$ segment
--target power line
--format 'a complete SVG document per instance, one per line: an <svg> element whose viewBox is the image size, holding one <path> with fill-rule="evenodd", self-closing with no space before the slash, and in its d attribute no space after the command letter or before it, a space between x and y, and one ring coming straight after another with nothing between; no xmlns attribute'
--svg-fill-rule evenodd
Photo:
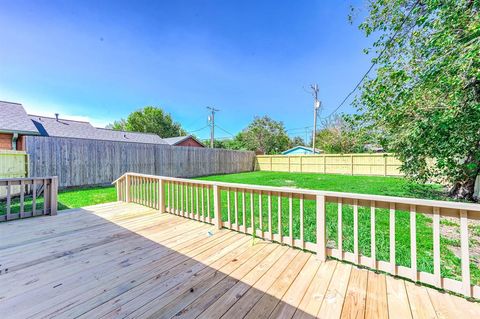
<svg viewBox="0 0 480 319"><path fill-rule="evenodd" d="M232 136L233 137L235 137L235 135L224 129L216 124L215 125L215 126L224 132Z"/></svg>
<svg viewBox="0 0 480 319"><path fill-rule="evenodd" d="M211 125L207 125L203 127L202 128L191 131L188 131L189 135L191 133L197 132L209 127Z"/></svg>
<svg viewBox="0 0 480 319"><path fill-rule="evenodd" d="M347 95L342 101L328 116L324 117L324 119L329 117L336 113L350 97L358 88L373 68L377 63L377 61L381 58L388 48L390 44L395 38L398 34L401 29L410 16L413 11L414 8L419 4L420 0L417 0L403 20L398 28L390 38L385 45L383 49L377 57L372 63L368 70L367 71L362 77L351 92L347 94Z"/></svg>

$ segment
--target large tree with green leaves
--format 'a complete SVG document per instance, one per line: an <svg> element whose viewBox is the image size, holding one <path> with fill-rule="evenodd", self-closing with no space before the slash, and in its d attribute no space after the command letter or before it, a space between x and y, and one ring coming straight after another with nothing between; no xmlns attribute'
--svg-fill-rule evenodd
<svg viewBox="0 0 480 319"><path fill-rule="evenodd" d="M367 36L375 35L374 48L378 54L374 61L377 66L375 74L366 80L361 87L361 93L356 101L360 114L357 118L365 128L369 126L382 131L389 148L394 151L403 162L402 170L411 178L422 181L441 178L451 186L450 193L453 197L472 200L475 180L480 171L480 0L375 0L369 2L369 14L359 27Z"/></svg>
<svg viewBox="0 0 480 319"><path fill-rule="evenodd" d="M243 149L254 151L266 154L276 154L285 150L288 149L290 140L285 130L284 124L280 121L276 121L267 116L255 117L253 121L241 132L235 137L236 145L240 146Z"/></svg>
<svg viewBox="0 0 480 319"><path fill-rule="evenodd" d="M113 124L109 125L112 129L136 132L153 133L158 135L163 138L165 138L186 135L186 132L179 123L173 121L172 116L160 108L152 106L147 106L142 109L132 112L126 120L122 119L119 121L115 121Z"/></svg>

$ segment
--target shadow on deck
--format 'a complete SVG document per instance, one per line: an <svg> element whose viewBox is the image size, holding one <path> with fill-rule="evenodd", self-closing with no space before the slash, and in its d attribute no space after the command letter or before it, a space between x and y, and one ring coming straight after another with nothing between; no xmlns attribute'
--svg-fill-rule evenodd
<svg viewBox="0 0 480 319"><path fill-rule="evenodd" d="M321 264L312 254L250 237L230 230L217 230L212 226L133 204L111 203L68 211L53 217L48 216L0 224L0 318L36 318L67 317L94 318L107 317L130 318L336 318L344 317L391 318L447 317L466 318L480 318L480 305L431 289L331 260Z"/></svg>

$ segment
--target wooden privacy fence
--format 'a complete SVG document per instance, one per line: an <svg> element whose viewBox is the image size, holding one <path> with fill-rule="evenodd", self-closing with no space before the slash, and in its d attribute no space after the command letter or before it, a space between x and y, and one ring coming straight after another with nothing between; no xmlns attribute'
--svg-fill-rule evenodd
<svg viewBox="0 0 480 319"><path fill-rule="evenodd" d="M297 172L332 174L367 175L396 176L404 176L400 171L401 162L391 154L385 153L376 153L372 154L331 154L309 155L256 155L255 169L262 171Z"/></svg>
<svg viewBox="0 0 480 319"><path fill-rule="evenodd" d="M4 189L5 196L0 201L0 221L6 221L15 219L45 215L57 215L57 200L58 184L57 177L44 177L42 178L18 178L0 179L0 189ZM19 189L19 193L14 195L12 190L15 186Z"/></svg>
<svg viewBox="0 0 480 319"><path fill-rule="evenodd" d="M329 256L440 288L458 293L468 297L480 298L479 281L472 281L470 267L476 267L470 259L469 222L480 219L480 205L475 204L332 192L193 180L131 173L126 173L115 181L118 200L141 204L156 209L200 221L214 224L219 228L227 228L316 253L322 261ZM446 269L442 263L440 239L440 218L445 216L453 217L459 220L461 243L460 267L455 271ZM417 233L416 222L431 215L432 234ZM397 251L408 251L406 260L397 258ZM381 226L388 230L388 236L379 236ZM382 219L387 220L382 226Z"/></svg>
<svg viewBox="0 0 480 319"><path fill-rule="evenodd" d="M25 177L28 175L28 156L26 152L22 151L0 150L0 178Z"/></svg>
<svg viewBox="0 0 480 319"><path fill-rule="evenodd" d="M182 177L192 177L216 174L222 174L252 171L254 167L254 152L249 152L202 148L173 146L161 144L148 144L53 137L38 137L28 136L27 141L27 149L30 156L30 176L59 176L59 186L67 187L109 184L117 177L128 171L134 171L147 174Z"/></svg>
<svg viewBox="0 0 480 319"><path fill-rule="evenodd" d="M29 169L28 166L28 156L26 152L22 151L0 150L0 178L8 178L27 177ZM0 199L5 198L6 194L5 189L0 188ZM19 194L19 187L12 187L11 194Z"/></svg>

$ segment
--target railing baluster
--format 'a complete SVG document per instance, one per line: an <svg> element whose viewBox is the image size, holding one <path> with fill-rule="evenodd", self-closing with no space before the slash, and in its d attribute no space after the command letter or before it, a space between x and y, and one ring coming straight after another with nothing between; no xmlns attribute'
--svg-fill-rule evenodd
<svg viewBox="0 0 480 319"><path fill-rule="evenodd" d="M356 264L359 264L359 255L358 227L358 201L356 198L354 201L353 207L354 215L353 213L354 229L354 259Z"/></svg>
<svg viewBox="0 0 480 319"><path fill-rule="evenodd" d="M205 222L205 209L204 192L204 185L202 185L201 190L201 204L202 222Z"/></svg>
<svg viewBox="0 0 480 319"><path fill-rule="evenodd" d="M324 261L326 260L326 209L325 205L326 203L324 195L316 195L316 229L317 251L317 255L319 260Z"/></svg>
<svg viewBox="0 0 480 319"><path fill-rule="evenodd" d="M210 224L211 223L211 219L210 212L211 214L210 205L210 186L207 186L206 190L207 194L207 220Z"/></svg>
<svg viewBox="0 0 480 319"><path fill-rule="evenodd" d="M182 217L185 217L184 204L184 193L185 189L184 188L185 184L183 183L184 182L180 183L180 193L181 209L181 213Z"/></svg>
<svg viewBox="0 0 480 319"><path fill-rule="evenodd" d="M416 226L416 206L414 205L410 205L410 235L411 257L412 281L416 282L418 281L417 262L417 253Z"/></svg>
<svg viewBox="0 0 480 319"><path fill-rule="evenodd" d="M36 215L36 208L37 190L36 179L33 179L32 184L32 217Z"/></svg>
<svg viewBox="0 0 480 319"><path fill-rule="evenodd" d="M214 220L215 224L217 227L217 229L222 229L222 225L221 206L221 194L220 190L217 185L214 185L213 188L214 211Z"/></svg>
<svg viewBox="0 0 480 319"><path fill-rule="evenodd" d="M391 274L396 275L396 269L397 271L396 262L396 254L395 247L396 249L395 236L395 214L396 212L395 207L395 203L390 203L390 221L389 219L390 227L390 263L391 271L390 269Z"/></svg>
<svg viewBox="0 0 480 319"><path fill-rule="evenodd" d="M170 202L171 203L170 186L170 182L165 180L164 185L166 189L167 201L166 207L167 206L166 210L167 212L171 212L170 208L171 206Z"/></svg>
<svg viewBox="0 0 480 319"><path fill-rule="evenodd" d="M338 198L337 201L338 208L337 209L337 238L339 254L340 259L343 259L343 218L343 205L342 198Z"/></svg>
<svg viewBox="0 0 480 319"><path fill-rule="evenodd" d="M25 186L25 182L26 181L22 180L20 182L20 208L19 217L21 218L25 217L24 210L24 200Z"/></svg>
<svg viewBox="0 0 480 319"><path fill-rule="evenodd" d="M377 269L376 248L376 205L375 201L371 201L370 204L370 214L371 234L371 266L373 269Z"/></svg>
<svg viewBox="0 0 480 319"><path fill-rule="evenodd" d="M282 194L280 193L278 193L277 203L278 213L278 218L277 222L278 224L278 228L279 242L282 243L283 243L283 238L282 219Z"/></svg>
<svg viewBox="0 0 480 319"><path fill-rule="evenodd" d="M259 191L259 226L262 238L264 237L263 224L263 212L262 195L262 191Z"/></svg>
<svg viewBox="0 0 480 319"><path fill-rule="evenodd" d="M442 286L441 272L440 265L440 209L437 207L433 207L433 245L434 251L433 255L434 259L434 269L435 285L439 288L443 287Z"/></svg>
<svg viewBox="0 0 480 319"><path fill-rule="evenodd" d="M179 183L177 182L175 182L176 189L175 193L176 203L176 215L180 215L180 200L179 187Z"/></svg>
<svg viewBox="0 0 480 319"><path fill-rule="evenodd" d="M268 239L273 240L272 223L272 207L271 192L268 192L268 230L270 238Z"/></svg>
<svg viewBox="0 0 480 319"><path fill-rule="evenodd" d="M289 226L290 244L292 246L294 246L294 242L293 227L293 195L291 192L289 195Z"/></svg>
<svg viewBox="0 0 480 319"><path fill-rule="evenodd" d="M236 188L234 191L234 207L235 219L234 217L235 223L235 228L238 232L239 228L238 219L238 193Z"/></svg>
<svg viewBox="0 0 480 319"><path fill-rule="evenodd" d="M8 220L12 219L11 214L11 182L9 181L7 181L6 197L6 220Z"/></svg>
<svg viewBox="0 0 480 319"><path fill-rule="evenodd" d="M465 210L460 210L460 224L461 246L461 257L462 279L462 291L465 296L471 297L472 293L471 284L470 265L469 242L468 217L468 212Z"/></svg>
<svg viewBox="0 0 480 319"><path fill-rule="evenodd" d="M228 217L227 215L227 220L229 224L229 227L232 228L231 221L231 203L230 192L231 194L230 188L227 188L227 211Z"/></svg>
<svg viewBox="0 0 480 319"><path fill-rule="evenodd" d="M304 196L302 193L300 196L300 209L299 207L300 213L300 234L301 248L303 249L305 248L304 233Z"/></svg>
<svg viewBox="0 0 480 319"><path fill-rule="evenodd" d="M190 214L192 219L195 219L195 209L194 194L194 190L195 184L191 184L190 187L190 205L191 203L190 208L191 214Z"/></svg>
<svg viewBox="0 0 480 319"><path fill-rule="evenodd" d="M197 184L195 192L196 194L196 219L199 220L200 220L199 212L200 214L199 205L199 187Z"/></svg>
<svg viewBox="0 0 480 319"><path fill-rule="evenodd" d="M242 216L243 230L246 234L247 231L246 222L246 205L245 194L245 190L242 190Z"/></svg>
<svg viewBox="0 0 480 319"><path fill-rule="evenodd" d="M252 234L256 233L255 232L255 228L254 211L254 192L252 189L250 192L250 204L251 218L251 222Z"/></svg>
<svg viewBox="0 0 480 319"><path fill-rule="evenodd" d="M48 213L48 204L49 192L49 188L47 183L47 179L43 179L44 190L43 193L44 201L44 205L42 214L45 215L49 214Z"/></svg>

